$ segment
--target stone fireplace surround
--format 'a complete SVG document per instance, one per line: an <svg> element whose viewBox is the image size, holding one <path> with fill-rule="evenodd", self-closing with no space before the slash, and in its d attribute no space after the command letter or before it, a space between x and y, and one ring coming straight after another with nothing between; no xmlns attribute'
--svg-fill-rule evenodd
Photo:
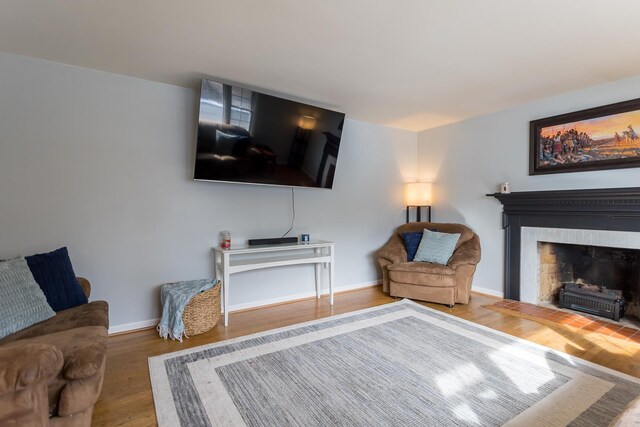
<svg viewBox="0 0 640 427"><path fill-rule="evenodd" d="M517 192L506 194L496 193L486 195L497 198L503 205L502 225L505 232L505 298L521 301L537 302L539 287L537 280L540 273L537 252L537 242L542 241L640 249L640 187L628 188L572 190ZM535 286L531 285L531 280L536 280Z"/></svg>

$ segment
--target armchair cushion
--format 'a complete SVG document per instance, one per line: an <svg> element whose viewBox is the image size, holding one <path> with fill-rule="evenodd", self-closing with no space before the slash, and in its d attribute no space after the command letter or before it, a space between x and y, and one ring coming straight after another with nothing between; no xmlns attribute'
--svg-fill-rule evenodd
<svg viewBox="0 0 640 427"><path fill-rule="evenodd" d="M448 266L434 263L424 262L405 262L401 263L397 263L389 265L388 267L388 271L408 272L416 272L430 274L452 275L455 274L455 270Z"/></svg>
<svg viewBox="0 0 640 427"><path fill-rule="evenodd" d="M414 285L418 285L428 287L437 287L444 288L446 287L455 288L457 284L456 274L444 274L418 271L416 270L389 270L389 277L393 282ZM439 266L443 268L447 266Z"/></svg>
<svg viewBox="0 0 640 427"><path fill-rule="evenodd" d="M107 329L109 325L108 314L108 304L104 301L91 301L93 302L76 307L58 312L55 316L43 322L38 323L32 326L15 333L0 340L0 345L24 339L65 331L70 329L88 326L100 326Z"/></svg>
<svg viewBox="0 0 640 427"><path fill-rule="evenodd" d="M430 231L428 229L424 229L423 236L413 261L423 261L445 265L447 264L455 249L458 241L461 236L459 233L442 233Z"/></svg>

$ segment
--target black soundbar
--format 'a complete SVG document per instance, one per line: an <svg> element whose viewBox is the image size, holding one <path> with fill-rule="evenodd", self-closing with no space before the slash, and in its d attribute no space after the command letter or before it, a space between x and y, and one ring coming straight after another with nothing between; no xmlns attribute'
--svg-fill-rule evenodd
<svg viewBox="0 0 640 427"><path fill-rule="evenodd" d="M264 245L285 244L298 243L298 237L285 237L283 238L274 238L252 239L248 239L248 245L251 246Z"/></svg>

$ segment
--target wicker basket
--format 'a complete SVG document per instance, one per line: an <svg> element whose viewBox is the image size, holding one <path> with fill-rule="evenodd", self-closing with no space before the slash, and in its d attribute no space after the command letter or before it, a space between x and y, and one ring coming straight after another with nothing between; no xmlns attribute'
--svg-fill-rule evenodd
<svg viewBox="0 0 640 427"><path fill-rule="evenodd" d="M220 299L221 284L217 283L214 287L209 289L194 296L186 306L183 312L182 317L185 328L185 336L191 336L201 334L210 330L216 325L221 315L221 297Z"/></svg>

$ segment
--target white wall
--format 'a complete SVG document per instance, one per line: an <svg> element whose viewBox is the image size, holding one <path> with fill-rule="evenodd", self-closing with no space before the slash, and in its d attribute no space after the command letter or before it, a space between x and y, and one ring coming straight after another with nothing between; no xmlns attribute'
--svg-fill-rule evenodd
<svg viewBox="0 0 640 427"><path fill-rule="evenodd" d="M92 299L105 299L111 304L111 325L122 326L159 317L158 287L164 282L209 277L212 271L210 247L217 243L219 230L230 229L234 243L253 237L279 236L288 229L291 217L291 201L289 188L197 182L191 180L198 97L194 91L133 78L0 53L0 259L41 252L67 245L77 274L90 278L93 285ZM293 235L308 231L312 237L337 241L336 281L339 288L378 281L379 275L374 255L396 226L404 222L403 182L416 179L417 134L347 119L333 190L295 189L297 214ZM230 305L244 306L271 299L291 297L313 292L313 266L299 266L239 274L234 279Z"/></svg>
<svg viewBox="0 0 640 427"><path fill-rule="evenodd" d="M499 183L507 181L511 183L513 191L621 187L640 186L640 169L628 169L535 176L528 176L529 121L536 119L640 97L640 77L621 81L559 96L489 115L421 132L418 137L419 179L434 182L434 202L433 217L434 221L466 223L476 230L481 239L483 257L474 279L474 289L501 293L504 285L503 263L504 239L501 223L502 205L494 198L484 196L498 190Z"/></svg>

